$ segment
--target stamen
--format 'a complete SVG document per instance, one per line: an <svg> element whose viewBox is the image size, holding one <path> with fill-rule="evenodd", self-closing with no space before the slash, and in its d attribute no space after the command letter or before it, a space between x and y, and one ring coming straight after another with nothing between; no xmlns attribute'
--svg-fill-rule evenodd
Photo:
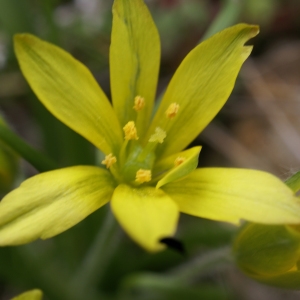
<svg viewBox="0 0 300 300"><path fill-rule="evenodd" d="M123 128L125 135L125 140L137 140L139 139L137 135L137 131L135 125L136 124L132 121L129 121Z"/></svg>
<svg viewBox="0 0 300 300"><path fill-rule="evenodd" d="M142 183L151 181L151 170L139 169L136 174L136 179L134 180L138 183Z"/></svg>
<svg viewBox="0 0 300 300"><path fill-rule="evenodd" d="M145 105L145 100L144 98L140 96L136 96L134 100L134 104L133 109L137 111L139 111L143 109Z"/></svg>
<svg viewBox="0 0 300 300"><path fill-rule="evenodd" d="M163 142L166 137L166 132L159 127L156 127L155 132L151 137L150 136L149 142L154 142L163 143Z"/></svg>
<svg viewBox="0 0 300 300"><path fill-rule="evenodd" d="M174 118L177 114L179 110L179 106L180 108L179 104L175 103L174 103L170 104L170 105L166 111L166 114L167 118L171 119Z"/></svg>
<svg viewBox="0 0 300 300"><path fill-rule="evenodd" d="M116 163L117 160L115 156L114 157L112 153L108 154L106 157L105 155L105 159L100 163L107 166L106 167L107 169L111 167L114 163Z"/></svg>
<svg viewBox="0 0 300 300"><path fill-rule="evenodd" d="M175 167L179 166L180 165L185 161L187 160L185 159L187 158L183 157L180 156L176 158L174 162Z"/></svg>

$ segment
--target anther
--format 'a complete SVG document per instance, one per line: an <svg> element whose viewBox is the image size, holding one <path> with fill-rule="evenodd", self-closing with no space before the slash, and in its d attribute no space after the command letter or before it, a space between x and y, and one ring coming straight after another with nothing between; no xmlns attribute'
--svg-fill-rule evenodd
<svg viewBox="0 0 300 300"><path fill-rule="evenodd" d="M137 111L139 111L143 109L145 105L145 100L144 98L140 96L136 96L134 100L134 104L133 109Z"/></svg>
<svg viewBox="0 0 300 300"><path fill-rule="evenodd" d="M172 105L171 103L166 111L166 117L170 119L174 118L177 114L179 110L179 106L180 108L179 104L176 103L172 103Z"/></svg>
<svg viewBox="0 0 300 300"><path fill-rule="evenodd" d="M151 170L139 169L136 173L136 177L135 181L138 183L142 183L151 181Z"/></svg>
<svg viewBox="0 0 300 300"><path fill-rule="evenodd" d="M166 132L159 127L156 127L155 132L151 137L150 136L149 142L154 142L163 143L163 142L166 137Z"/></svg>
<svg viewBox="0 0 300 300"><path fill-rule="evenodd" d="M107 155L106 155L104 160L100 163L107 166L106 167L107 169L111 167L114 163L116 163L117 160L115 156L114 157L112 153L111 153Z"/></svg>
<svg viewBox="0 0 300 300"><path fill-rule="evenodd" d="M123 128L125 135L125 140L138 140L137 131L135 125L136 124L132 121L129 121Z"/></svg>
<svg viewBox="0 0 300 300"><path fill-rule="evenodd" d="M174 162L175 167L179 166L180 165L187 160L185 159L187 158L183 157L180 156L176 158Z"/></svg>

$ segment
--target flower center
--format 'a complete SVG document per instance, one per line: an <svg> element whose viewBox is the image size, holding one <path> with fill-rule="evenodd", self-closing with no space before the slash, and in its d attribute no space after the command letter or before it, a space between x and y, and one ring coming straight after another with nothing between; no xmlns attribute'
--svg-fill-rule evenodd
<svg viewBox="0 0 300 300"><path fill-rule="evenodd" d="M124 135L124 141L117 158L113 153L108 154L102 162L107 168L109 168L114 177L119 181L127 183L135 186L151 182L152 178L152 171L155 161L155 151L158 144L162 144L167 136L166 131L160 127L156 127L154 132L143 147L139 141L138 130L134 121L130 121L123 127ZM165 113L166 119L161 121L161 126L165 127L169 121L175 117L179 110L179 105L173 102L168 108ZM144 98L140 96L136 96L134 100L134 104L133 108L137 114L143 109L146 103ZM184 157L178 157L175 162L175 166L179 165L184 161Z"/></svg>
<svg viewBox="0 0 300 300"><path fill-rule="evenodd" d="M135 181L138 183L142 183L151 181L151 170L149 170L139 169L136 173L136 177Z"/></svg>

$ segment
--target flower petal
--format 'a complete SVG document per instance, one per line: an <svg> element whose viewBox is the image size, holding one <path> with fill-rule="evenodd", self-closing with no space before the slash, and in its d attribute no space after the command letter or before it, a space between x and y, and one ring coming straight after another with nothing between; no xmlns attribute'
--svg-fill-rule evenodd
<svg viewBox="0 0 300 300"><path fill-rule="evenodd" d="M172 199L161 190L150 187L134 188L122 184L117 187L112 197L111 206L116 218L130 237L143 247L149 251L157 251L163 249L164 245L160 244L159 241L162 238L171 236L174 234L179 216L178 206L172 201Z"/></svg>
<svg viewBox="0 0 300 300"><path fill-rule="evenodd" d="M12 300L41 300L43 296L43 294L41 290L35 289L23 293L11 299Z"/></svg>
<svg viewBox="0 0 300 300"><path fill-rule="evenodd" d="M142 96L145 100L145 107L138 113L139 117L136 123L138 129L138 133L141 137L148 127L152 111L156 89L160 59L160 42L158 32L146 5L140 0L115 0L113 8L113 18L112 37L110 51L110 63L111 89L114 108L123 127L129 121L136 119L136 113L133 108L135 96Z"/></svg>
<svg viewBox="0 0 300 300"><path fill-rule="evenodd" d="M20 187L8 194L0 203L0 245L17 245L27 243L39 238L45 239L56 235L68 229L81 221L90 214L105 204L109 201L113 192L115 184L109 172L100 168L89 166L76 166L43 173L35 176L23 182Z"/></svg>
<svg viewBox="0 0 300 300"><path fill-rule="evenodd" d="M161 156L165 156L183 149L197 136L214 117L226 102L234 86L235 80L242 65L252 50L251 46L243 46L246 41L258 34L258 27L244 24L240 24L224 30L203 42L188 54L177 70L169 85L158 110L147 134L147 140L156 127L160 127L167 132L167 136L163 144L159 145L157 153ZM180 107L177 115L164 126L161 126L166 118L165 113L171 103L177 103Z"/></svg>
<svg viewBox="0 0 300 300"><path fill-rule="evenodd" d="M164 185L171 182L179 179L187 175L196 169L198 165L198 157L202 147L198 146L179 153L177 153L166 158L157 163L157 166L154 167L153 174L159 170L157 169L163 170L163 169L167 170L171 168L171 170L166 173L157 183L156 188L159 188ZM183 159L183 162L177 166L174 166L174 161L175 163L176 158Z"/></svg>
<svg viewBox="0 0 300 300"><path fill-rule="evenodd" d="M15 35L15 51L22 71L34 92L42 103L46 106L49 111L61 121L88 140L105 153L115 153L122 143L122 130L115 114L107 98L88 69L68 53L56 46L41 40L33 35L27 34Z"/></svg>
<svg viewBox="0 0 300 300"><path fill-rule="evenodd" d="M188 214L219 221L224 221L237 224L242 220L246 220L266 224L291 224L300 223L300 204L298 199L294 196L292 191L282 182L277 178L267 173L260 171L241 169L211 168L196 169L190 175L179 181L170 183L161 188L179 205L180 211Z"/></svg>

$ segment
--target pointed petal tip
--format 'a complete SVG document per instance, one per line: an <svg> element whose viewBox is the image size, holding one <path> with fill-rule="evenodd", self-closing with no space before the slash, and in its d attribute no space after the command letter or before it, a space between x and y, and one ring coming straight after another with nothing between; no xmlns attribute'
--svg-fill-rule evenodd
<svg viewBox="0 0 300 300"><path fill-rule="evenodd" d="M181 152L170 156L161 161L159 164L164 166L164 169L169 169L157 183L156 186L157 189L170 182L178 180L186 176L198 167L198 160L202 146L197 146ZM179 159L179 163L177 165L177 159Z"/></svg>
<svg viewBox="0 0 300 300"><path fill-rule="evenodd" d="M29 33L16 33L18 34L14 34L13 39L14 43L20 43L20 42L32 39L39 39L39 38Z"/></svg>
<svg viewBox="0 0 300 300"><path fill-rule="evenodd" d="M176 71L170 82L159 107L148 130L147 137L151 134L164 116L167 109L171 103L176 103L180 105L180 111L167 130L167 137L163 144L159 145L157 149L161 158L183 149L190 144L215 116L223 106L232 92L238 73L242 65L251 52L251 46L245 45L247 41L257 35L259 31L259 27L255 25L244 24L242 23L225 29L204 41L192 50L184 59ZM187 130L187 128L194 128L194 130Z"/></svg>
<svg viewBox="0 0 300 300"><path fill-rule="evenodd" d="M45 107L57 118L66 125L92 143L106 154L117 151L122 143L122 133L118 119L112 107L103 91L88 68L66 51L31 34L24 33L14 36L14 49L22 72L27 81L38 98ZM80 81L80 85L76 84Z"/></svg>

